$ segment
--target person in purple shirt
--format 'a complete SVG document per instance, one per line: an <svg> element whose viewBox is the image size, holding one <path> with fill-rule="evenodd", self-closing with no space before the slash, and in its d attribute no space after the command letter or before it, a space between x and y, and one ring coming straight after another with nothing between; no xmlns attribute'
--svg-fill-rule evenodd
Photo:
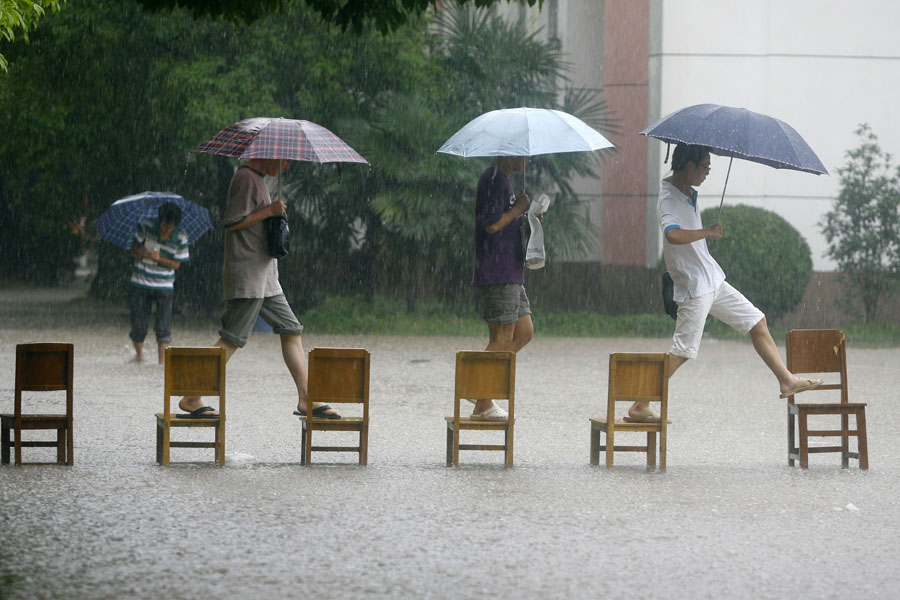
<svg viewBox="0 0 900 600"><path fill-rule="evenodd" d="M475 246L472 284L478 288L482 301L484 319L488 326L490 338L486 350L519 352L533 337L533 326L529 301L524 286L525 253L523 239L524 215L531 203L524 191L517 196L509 179L510 173L522 171L531 158L519 156L496 157L491 166L480 175L476 193L474 242ZM507 420L508 414L491 400L477 400L471 417L484 420Z"/></svg>

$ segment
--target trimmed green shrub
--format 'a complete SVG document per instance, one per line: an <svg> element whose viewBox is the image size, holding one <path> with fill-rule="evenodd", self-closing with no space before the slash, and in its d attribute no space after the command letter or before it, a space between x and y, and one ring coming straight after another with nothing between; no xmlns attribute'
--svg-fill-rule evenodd
<svg viewBox="0 0 900 600"><path fill-rule="evenodd" d="M764 312L770 321L793 310L800 302L812 276L811 250L802 235L784 219L775 213L756 207L739 205L726 207L722 213L724 237L717 241L707 240L710 252L726 273L727 281ZM705 226L714 223L719 207L703 210L701 217Z"/></svg>

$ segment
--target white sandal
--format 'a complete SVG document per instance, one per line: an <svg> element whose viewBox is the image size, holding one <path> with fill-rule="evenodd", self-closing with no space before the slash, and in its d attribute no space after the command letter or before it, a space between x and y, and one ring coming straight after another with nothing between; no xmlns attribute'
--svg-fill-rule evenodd
<svg viewBox="0 0 900 600"><path fill-rule="evenodd" d="M497 405L494 405L481 413L473 413L470 418L472 420L500 421L504 421L508 420L508 413Z"/></svg>

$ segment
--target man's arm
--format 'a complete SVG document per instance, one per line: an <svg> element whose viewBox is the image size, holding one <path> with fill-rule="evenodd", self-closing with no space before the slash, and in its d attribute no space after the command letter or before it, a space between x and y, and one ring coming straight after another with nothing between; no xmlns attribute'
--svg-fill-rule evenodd
<svg viewBox="0 0 900 600"><path fill-rule="evenodd" d="M723 233L721 223L715 223L709 227L697 230L686 230L676 227L671 228L664 233L667 241L672 244L679 245L689 244L707 238L720 239Z"/></svg>
<svg viewBox="0 0 900 600"><path fill-rule="evenodd" d="M515 220L519 216L527 211L530 205L530 201L526 193L522 192L517 198L513 206L507 211L503 213L498 221L491 225L486 227L485 230L491 236L505 227Z"/></svg>
<svg viewBox="0 0 900 600"><path fill-rule="evenodd" d="M252 226L270 217L285 215L286 205L282 200L278 200L253 212L239 220L232 223L226 223L224 227L226 232L230 232L242 230Z"/></svg>

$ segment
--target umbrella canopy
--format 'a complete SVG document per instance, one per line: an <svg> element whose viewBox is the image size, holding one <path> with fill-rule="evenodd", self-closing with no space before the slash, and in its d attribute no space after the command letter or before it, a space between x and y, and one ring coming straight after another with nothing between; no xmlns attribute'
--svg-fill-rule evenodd
<svg viewBox="0 0 900 600"><path fill-rule="evenodd" d="M148 191L117 200L97 219L96 224L101 239L112 243L126 250L130 249L138 225L141 220L157 218L159 206L166 203L176 203L182 210L182 220L178 227L188 234L188 243L192 244L212 226L207 209L185 199L179 195L169 192L156 192Z"/></svg>
<svg viewBox="0 0 900 600"><path fill-rule="evenodd" d="M745 109L711 104L699 104L678 110L658 120L639 133L673 144L682 143L707 146L711 152L720 156L744 159L779 169L790 169L816 174L827 174L825 167L803 138L789 125L775 118Z"/></svg>
<svg viewBox="0 0 900 600"><path fill-rule="evenodd" d="M208 140L193 150L193 152L220 155L241 159L282 159L323 163L334 162L368 163L369 162L328 129L308 121L279 118L252 118L238 122L223 129Z"/></svg>
<svg viewBox="0 0 900 600"><path fill-rule="evenodd" d="M614 146L604 136L576 117L562 111L522 107L518 108L497 110L483 114L472 120L444 143L437 152L467 157L486 156L530 156L555 153L591 151Z"/></svg>

